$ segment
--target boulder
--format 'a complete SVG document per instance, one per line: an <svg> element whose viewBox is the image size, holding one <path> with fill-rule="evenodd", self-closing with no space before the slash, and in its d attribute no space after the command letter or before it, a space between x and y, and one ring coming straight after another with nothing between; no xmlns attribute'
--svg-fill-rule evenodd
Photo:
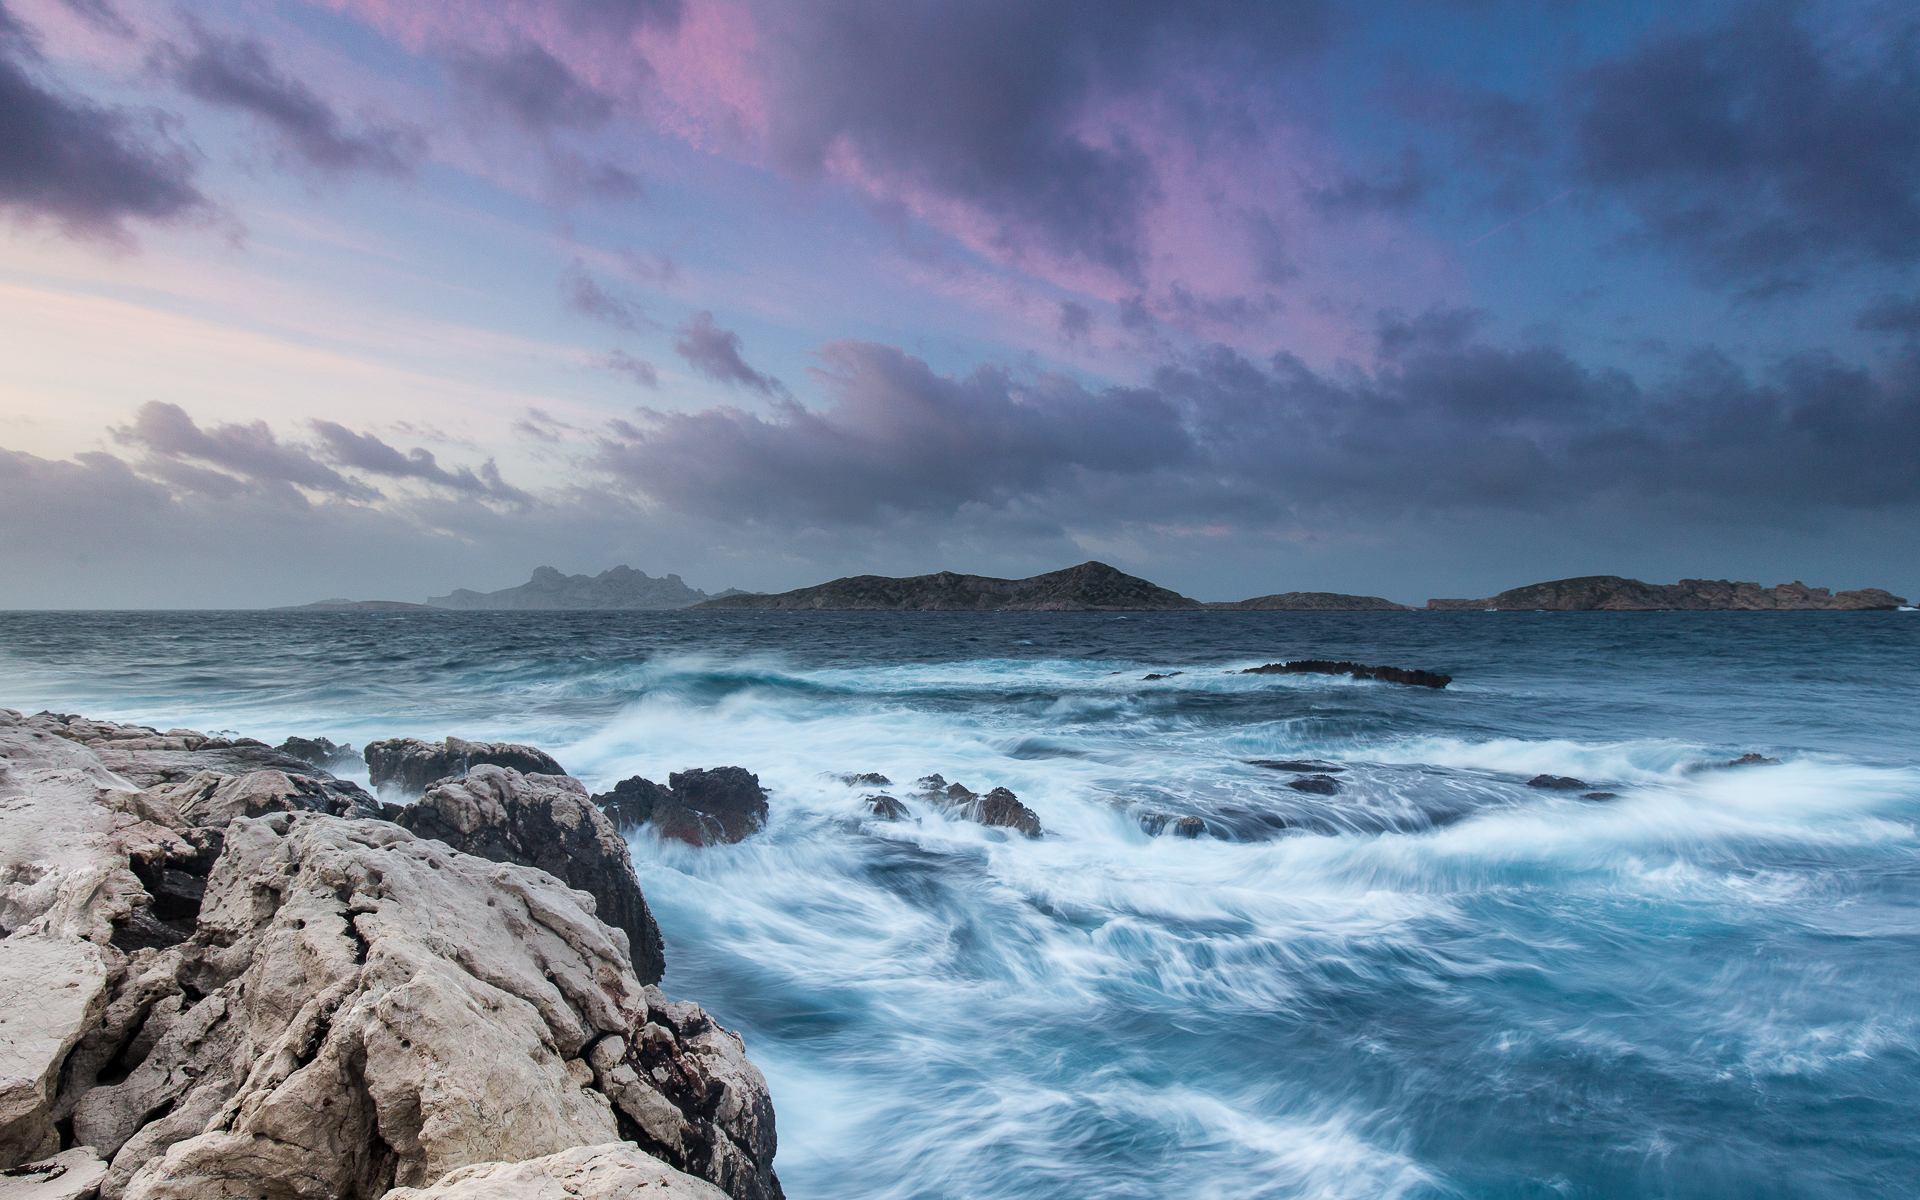
<svg viewBox="0 0 1920 1200"><path fill-rule="evenodd" d="M1527 781L1527 786L1542 789L1568 791L1576 791L1589 788L1591 785L1577 778L1556 776L1548 774L1539 774Z"/></svg>
<svg viewBox="0 0 1920 1200"><path fill-rule="evenodd" d="M635 776L618 782L612 791L591 796L590 801L605 814L621 832L637 829L651 821L657 804L671 796L668 788L639 776Z"/></svg>
<svg viewBox="0 0 1920 1200"><path fill-rule="evenodd" d="M399 1188L388 1192L384 1200L678 1200L725 1200L726 1194L705 1181L676 1170L622 1141L596 1146L585 1146L530 1160L477 1164L457 1169L427 1188Z"/></svg>
<svg viewBox="0 0 1920 1200"><path fill-rule="evenodd" d="M849 773L836 776L840 781L850 786L876 786L881 787L890 786L892 782L886 775L875 772Z"/></svg>
<svg viewBox="0 0 1920 1200"><path fill-rule="evenodd" d="M41 1160L5 1171L0 1187L7 1200L94 1200L108 1165L90 1147L79 1146Z"/></svg>
<svg viewBox="0 0 1920 1200"><path fill-rule="evenodd" d="M307 738L295 736L287 739L279 746L275 748L278 752L322 768L331 769L337 766L350 766L364 763L364 758L349 745L336 744L325 738Z"/></svg>
<svg viewBox="0 0 1920 1200"><path fill-rule="evenodd" d="M568 776L526 775L509 768L481 764L461 778L442 782L395 816L397 823L422 837L434 838L463 852L498 862L512 862L540 869L593 896L598 918L626 934L634 970L642 983L657 983L665 970L661 934L643 896L626 844L608 817L592 803L582 785Z"/></svg>
<svg viewBox="0 0 1920 1200"><path fill-rule="evenodd" d="M905 819L910 815L904 804L894 797L884 794L877 794L865 798L863 802L869 812L880 819L892 821Z"/></svg>
<svg viewBox="0 0 1920 1200"><path fill-rule="evenodd" d="M481 743L450 736L439 743L428 743L411 737L370 742L364 751L371 782L375 787L392 782L406 794L417 795L438 780L463 775L476 766L488 764L514 769L524 774L565 775L564 771L552 757L533 747L508 743Z"/></svg>
<svg viewBox="0 0 1920 1200"><path fill-rule="evenodd" d="M996 787L984 797L973 798L962 805L961 812L966 818L988 826L1012 828L1030 838L1039 838L1042 832L1038 815L1020 802L1014 793L1003 787Z"/></svg>
<svg viewBox="0 0 1920 1200"><path fill-rule="evenodd" d="M654 809L653 822L661 837L672 838L696 846L737 842L764 827L769 813L765 790L760 786L757 776L738 766L675 772L668 777L672 795Z"/></svg>
<svg viewBox="0 0 1920 1200"><path fill-rule="evenodd" d="M587 898L536 868L467 855L389 823L298 812L233 820L179 974L206 998L181 1015L124 1083L91 1091L76 1112L75 1128L121 1143L102 1197L381 1196L389 1186L425 1187L470 1164L532 1159L633 1136L642 1112L658 1135L646 1148L740 1200L774 1197L772 1113L765 1086L733 1038L692 1004L674 1005L634 977L621 936L596 919ZM155 1112L165 1115L129 1136L125 1126Z"/></svg>
<svg viewBox="0 0 1920 1200"><path fill-rule="evenodd" d="M206 770L179 781L154 785L151 792L170 801L190 826L220 830L236 816L258 817L274 811L311 811L349 817L379 817L382 811L377 800L351 781L267 769L236 776Z"/></svg>

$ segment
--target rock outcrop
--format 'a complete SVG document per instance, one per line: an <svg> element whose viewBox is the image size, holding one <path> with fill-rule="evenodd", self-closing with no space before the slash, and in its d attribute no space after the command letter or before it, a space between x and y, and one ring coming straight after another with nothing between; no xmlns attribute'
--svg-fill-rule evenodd
<svg viewBox="0 0 1920 1200"><path fill-rule="evenodd" d="M435 744L408 737L369 742L364 751L371 783L377 788L390 782L409 795L420 795L431 783L464 775L473 768L484 764L508 768L527 774L562 775L566 773L552 757L533 747L509 743L481 743L450 736Z"/></svg>
<svg viewBox="0 0 1920 1200"><path fill-rule="evenodd" d="M0 1168L34 1195L121 1198L380 1197L393 1187L470 1189L433 1195L623 1195L644 1184L651 1194L763 1200L779 1196L772 1104L740 1041L693 1004L668 1001L632 963L653 927L621 841L575 781L485 765L396 813L434 838L387 821L342 814L298 785L342 782L270 768L220 775L223 747L185 730L136 739L117 726L94 738L159 783L137 789L77 736L102 723L0 712ZM133 944L129 931L164 929L163 944ZM626 911L641 936L606 922Z"/></svg>
<svg viewBox="0 0 1920 1200"><path fill-rule="evenodd" d="M1095 560L1071 568L1016 580L944 572L911 578L856 576L773 595L739 595L709 600L695 607L702 609L788 610L993 611L1153 611L1202 609L1203 604Z"/></svg>
<svg viewBox="0 0 1920 1200"><path fill-rule="evenodd" d="M509 768L482 764L460 778L441 782L394 816L397 823L420 836L436 839L462 852L498 862L512 862L537 868L594 897L599 920L625 933L636 975L644 984L658 983L665 969L661 934L644 898L625 843L610 819L590 801L581 783L564 775L526 775Z"/></svg>
<svg viewBox="0 0 1920 1200"><path fill-rule="evenodd" d="M1343 675L1355 678L1407 685L1443 689L1453 680L1450 675L1422 670L1380 666L1372 666L1346 661L1312 660L1296 660L1289 662L1271 663L1243 670L1239 674L1306 674Z"/></svg>
<svg viewBox="0 0 1920 1200"><path fill-rule="evenodd" d="M943 805L959 817L988 826L1010 828L1035 839L1042 835L1042 828L1037 814L1019 801L1015 793L1005 787L996 787L983 796L956 782L950 784L938 773L920 778L917 783L922 799Z"/></svg>
<svg viewBox="0 0 1920 1200"><path fill-rule="evenodd" d="M765 792L755 775L736 765L671 773L667 788L637 776L620 782L612 791L591 798L622 831L651 825L661 838L677 840L696 847L737 842L764 828L770 811Z"/></svg>
<svg viewBox="0 0 1920 1200"><path fill-rule="evenodd" d="M384 1200L725 1200L726 1194L703 1180L680 1172L624 1142L582 1147L522 1162L493 1162L458 1168L427 1189L401 1188L389 1192Z"/></svg>
<svg viewBox="0 0 1920 1200"><path fill-rule="evenodd" d="M1810 588L1798 581L1765 589L1755 582L1685 579L1670 585L1657 585L1618 576L1602 575L1558 580L1519 587L1485 599L1430 599L1426 607L1433 610L1574 611L1641 611L1674 610L1713 611L1888 610L1906 605L1906 599L1876 588L1834 593L1825 588Z"/></svg>

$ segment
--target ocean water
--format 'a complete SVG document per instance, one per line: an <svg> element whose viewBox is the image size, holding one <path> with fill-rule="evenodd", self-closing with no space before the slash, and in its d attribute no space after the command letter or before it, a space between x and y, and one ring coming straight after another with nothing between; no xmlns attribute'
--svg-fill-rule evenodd
<svg viewBox="0 0 1920 1200"><path fill-rule="evenodd" d="M0 704L281 738L465 737L535 742L593 787L695 766L745 765L771 789L771 827L740 845L699 850L633 838L635 865L667 938L669 993L696 999L743 1036L774 1091L788 1195L826 1197L1893 1197L1920 1193L1920 614L1553 614L0 613ZM949 819L904 788L929 771L976 789L1009 786L1043 819L1037 842ZM1307 656L1450 671L1445 692L1331 678L1237 675L1249 665ZM1338 795L1304 794L1250 758L1308 758L1341 767ZM914 819L877 822L836 772L884 772ZM1538 772L1586 779L1607 801L1524 786ZM1152 814L1205 819L1203 838L1149 834ZM1750 751L1783 760L1760 768L1716 766Z"/></svg>

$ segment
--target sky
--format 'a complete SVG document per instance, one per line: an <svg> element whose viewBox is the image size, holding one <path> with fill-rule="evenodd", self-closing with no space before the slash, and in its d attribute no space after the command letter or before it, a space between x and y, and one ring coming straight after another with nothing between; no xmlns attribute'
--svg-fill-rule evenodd
<svg viewBox="0 0 1920 1200"><path fill-rule="evenodd" d="M540 565L591 574L620 563L707 589L782 590L852 573L1028 575L1096 558L1203 600L1326 589L1418 603L1586 573L1920 590L1920 12L1905 2L1671 4L1409 0L1103 0L0 0L0 608L245 607L511 587Z"/></svg>

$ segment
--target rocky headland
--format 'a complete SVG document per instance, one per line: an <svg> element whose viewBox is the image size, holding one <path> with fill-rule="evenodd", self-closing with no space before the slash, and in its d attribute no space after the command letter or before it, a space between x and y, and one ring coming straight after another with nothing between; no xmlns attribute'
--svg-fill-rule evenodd
<svg viewBox="0 0 1920 1200"><path fill-rule="evenodd" d="M375 743L389 776L383 800L319 765L354 760L351 749L310 738L282 745L0 709L0 1185L47 1198L464 1198L649 1196L745 1200L779 1198L772 1103L741 1041L695 1005L660 993L663 947L620 834L578 783L533 748L483 743ZM447 776L422 780L426 762L448 767Z"/></svg>
<svg viewBox="0 0 1920 1200"><path fill-rule="evenodd" d="M1896 609L1908 601L1876 587L1835 593L1796 582L1765 588L1754 582L1684 579L1675 584L1659 585L1613 575L1568 578L1518 587L1485 599L1429 599L1428 610L1579 611L1863 611Z"/></svg>
<svg viewBox="0 0 1920 1200"><path fill-rule="evenodd" d="M1159 611L1203 609L1203 604L1095 560L1071 568L1017 580L943 572L915 577L854 576L773 595L744 594L704 601L698 609L785 610L950 611Z"/></svg>
<svg viewBox="0 0 1920 1200"><path fill-rule="evenodd" d="M565 575L549 565L536 568L527 584L486 593L463 589L427 599L430 607L462 610L631 609L674 609L687 607L710 599L708 593L687 586L677 573L656 579L622 564L592 577L583 574Z"/></svg>
<svg viewBox="0 0 1920 1200"><path fill-rule="evenodd" d="M1286 592L1234 602L1212 602L1203 606L1211 610L1274 611L1412 611L1411 607L1378 597L1326 592Z"/></svg>

